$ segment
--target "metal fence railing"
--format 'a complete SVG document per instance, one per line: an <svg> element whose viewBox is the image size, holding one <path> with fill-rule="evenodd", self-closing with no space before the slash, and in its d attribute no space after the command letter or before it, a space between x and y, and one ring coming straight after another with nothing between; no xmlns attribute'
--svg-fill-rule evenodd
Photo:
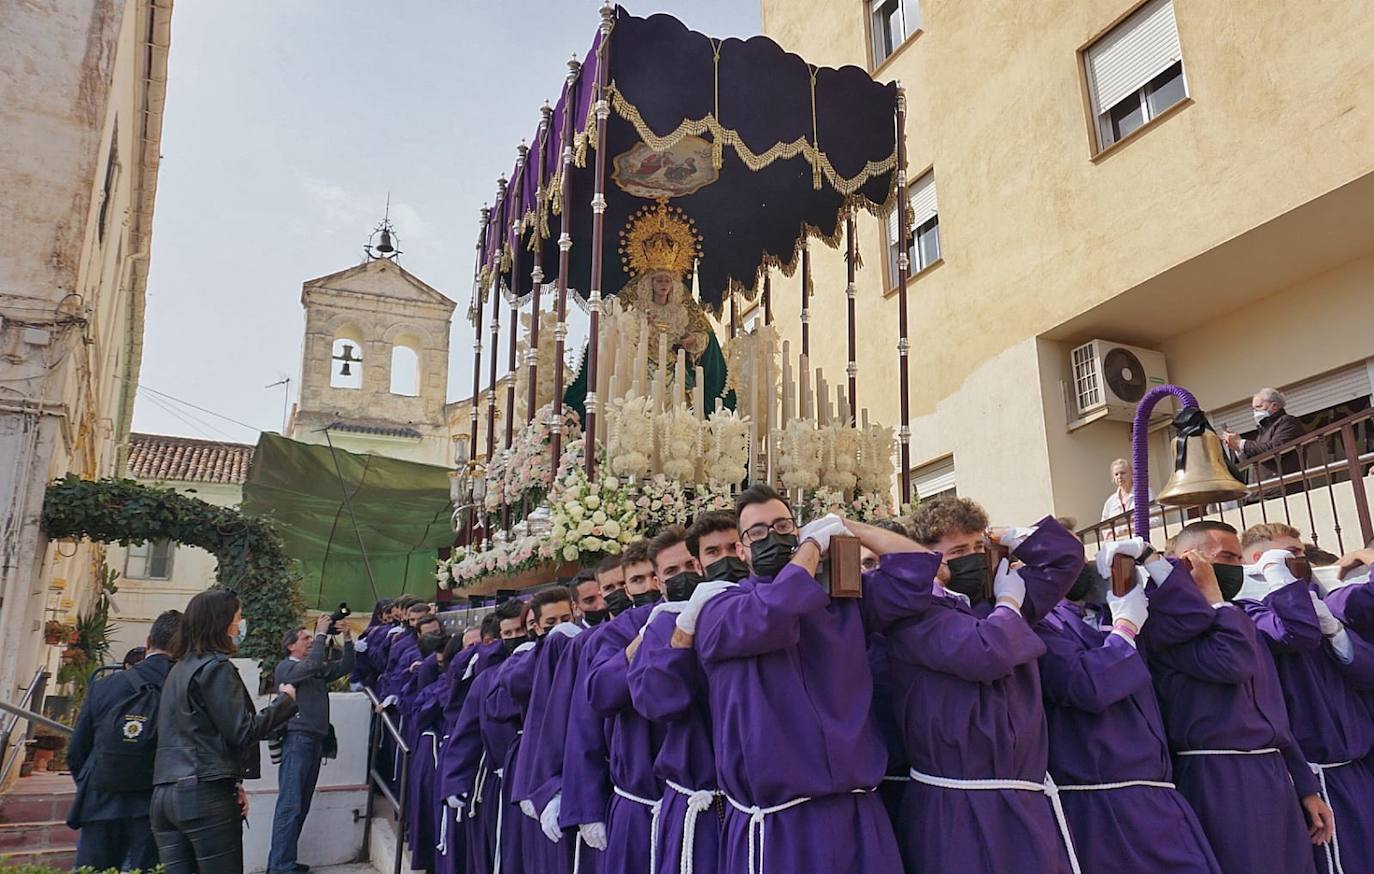
<svg viewBox="0 0 1374 874"><path fill-rule="evenodd" d="M374 693L369 689L363 689L372 704L372 716L370 724L367 761L367 793L362 854L365 861L370 857L370 842L375 796L380 793L391 805L396 818L395 849L392 874L401 874L406 834L409 763L411 752L399 730ZM392 773L396 782L394 793L392 784L379 769L379 758L385 737L390 737L398 752L392 763L398 774Z"/></svg>

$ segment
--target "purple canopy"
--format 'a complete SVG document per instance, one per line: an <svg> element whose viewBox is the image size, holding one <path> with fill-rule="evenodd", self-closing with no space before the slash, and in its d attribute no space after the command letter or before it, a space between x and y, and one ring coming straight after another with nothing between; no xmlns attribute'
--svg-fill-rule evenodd
<svg viewBox="0 0 1374 874"><path fill-rule="evenodd" d="M896 86L876 83L859 67L816 68L764 37L717 40L692 31L668 14L638 19L617 6L609 39L608 96L611 112L607 130L603 294L616 294L629 281L618 250L619 233L636 209L663 196L693 219L701 239L698 294L704 306L717 312L729 289L751 298L762 269L776 265L791 273L801 241L815 235L836 246L842 234L841 217L852 206L883 214L894 200L896 160ZM541 246L545 283L558 279L559 181L564 113L571 121L574 164L570 184L572 246L567 284L585 296L590 286L595 161L586 160L596 145L594 93L598 64L604 62L599 32L575 82L564 87L545 136L532 138L529 158L511 180L504 201L493 208L483 250L483 278L499 275L502 288L523 298L530 290L531 251ZM521 250L516 274L511 276L511 223L519 216ZM538 183L541 151L544 185Z"/></svg>

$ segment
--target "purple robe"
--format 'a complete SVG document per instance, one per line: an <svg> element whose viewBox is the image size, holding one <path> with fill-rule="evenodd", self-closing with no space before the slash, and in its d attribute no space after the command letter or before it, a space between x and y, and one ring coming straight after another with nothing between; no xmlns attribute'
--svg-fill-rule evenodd
<svg viewBox="0 0 1374 874"><path fill-rule="evenodd" d="M455 797L461 800L467 874L492 874L497 832L500 779L494 772L500 766L491 764L500 760L514 734L514 729L506 724L487 721L483 718L485 698L505 654L499 643L488 645L496 650L486 669L476 674L465 696L458 719L443 752L439 776L439 796L444 799Z"/></svg>
<svg viewBox="0 0 1374 874"><path fill-rule="evenodd" d="M605 721L590 705L587 689L587 678L590 662L601 650L601 635L610 625L604 622L574 639L571 653L560 664L554 685L568 696L565 708L567 731L558 774L545 779L556 780L562 794L560 824L565 829L587 824L607 822L611 791ZM581 843L580 838L575 851L581 874L598 874L605 854ZM556 718L551 709L550 718Z"/></svg>
<svg viewBox="0 0 1374 874"><path fill-rule="evenodd" d="M1236 602L1254 622L1268 648L1276 668L1294 738L1306 761L1320 771L1318 782L1335 815L1336 845L1313 847L1318 871L1335 871L1333 854L1339 851L1344 874L1374 874L1374 814L1374 771L1369 760L1374 750L1374 725L1362 693L1374 687L1374 648L1354 634L1348 635L1355 652L1351 663L1343 664L1323 638L1309 593L1317 587L1294 582L1266 596L1262 602L1246 600Z"/></svg>
<svg viewBox="0 0 1374 874"><path fill-rule="evenodd" d="M871 713L872 685L865 648L866 623L876 627L917 612L928 599L938 560L928 554L883 555L879 569L865 574L862 599L831 599L806 569L790 563L772 579L751 576L706 602L698 618L695 646L706 675L718 785L727 797L720 870L729 874L757 873L760 856L769 872L815 871L895 874L902 869L891 823L874 789L883 779L887 756Z"/></svg>
<svg viewBox="0 0 1374 874"><path fill-rule="evenodd" d="M711 721L704 674L695 649L671 648L670 643L675 627L676 613L662 612L654 616L643 632L644 639L629 668L628 679L633 706L645 719L665 725L663 740L654 764L654 773L665 785L656 838L657 874L676 874L690 864L693 871L708 874L715 871L719 860L724 802L717 790L714 753L711 742ZM691 846L684 848L684 836L689 822L694 836Z"/></svg>
<svg viewBox="0 0 1374 874"><path fill-rule="evenodd" d="M566 726L546 723L546 714L558 665L571 648L572 638L560 632L549 631L543 637L533 655L532 683L525 706L524 728L512 768L510 796L514 802L528 801L540 814L552 796L538 798L532 790L531 770L535 759L546 758L556 753L561 755L561 738ZM571 839L566 835L556 843L549 840L540 826L524 844L527 870L555 874L572 871L575 836Z"/></svg>
<svg viewBox="0 0 1374 874"><path fill-rule="evenodd" d="M440 674L438 654L430 654L413 673L412 681L403 694L400 705L405 721L404 736L411 750L406 794L408 811L407 840L411 850L411 867L416 870L432 870L435 864L436 848L440 824L439 808L443 800L436 797L438 756L442 735L440 696L447 691L447 674Z"/></svg>
<svg viewBox="0 0 1374 874"><path fill-rule="evenodd" d="M385 666L385 657L384 646L388 633L393 626L389 624L374 624L365 630L360 640L366 646L360 649L355 646L355 663L349 679L351 686L359 686L374 690L377 680Z"/></svg>
<svg viewBox="0 0 1374 874"><path fill-rule="evenodd" d="M487 694L484 706L484 717L495 723L505 724L516 731L499 762L502 775L502 790L499 797L500 819L501 874L537 874L527 866L528 845L532 840L546 841L537 821L526 815L511 796L514 768L522 740L524 711L532 687L537 645L518 649L495 671L496 677Z"/></svg>
<svg viewBox="0 0 1374 874"><path fill-rule="evenodd" d="M1335 615L1351 629L1367 637L1374 633L1374 575L1370 581L1341 586L1331 589L1324 599Z"/></svg>
<svg viewBox="0 0 1374 874"><path fill-rule="evenodd" d="M648 721L633 708L630 696L625 648L637 637L653 608L651 604L631 608L610 621L598 636L595 654L589 663L586 689L591 708L604 719L612 792L607 817L608 847L601 861L602 874L644 874L653 851L653 806L662 798L663 784L654 774L654 764L663 736L663 726Z"/></svg>
<svg viewBox="0 0 1374 874"><path fill-rule="evenodd" d="M1163 720L1147 666L1135 647L1122 637L1085 621L1082 607L1064 601L1034 627L1047 650L1039 659L1048 729L1050 774L1059 786L1112 784L1131 781L1172 782L1172 768ZM1061 798L1083 872L1136 871L1202 872L1217 874L1221 871L1194 812L1178 790L1152 786L1132 786L1106 790L1064 791Z"/></svg>
<svg viewBox="0 0 1374 874"><path fill-rule="evenodd" d="M1048 742L1038 660L1046 647L1031 627L1055 606L1075 581L1084 561L1082 544L1053 519L1047 517L1014 551L1027 592L1021 611L984 603L971 606L965 598L945 591L888 632L897 717L912 770L934 779L1019 781L1025 788L974 788L930 785L913 778L906 790L898 833L909 872L996 872L1018 870L1065 874L1071 871L1067 848L1049 797L1032 787L1044 786L1048 762Z"/></svg>
<svg viewBox="0 0 1374 874"><path fill-rule="evenodd" d="M887 766L883 781L878 790L895 829L899 821L902 802L908 784L910 766L907 760L896 718L893 700L889 648L886 636L880 632L869 633L866 643L869 666L873 681L873 716L887 751Z"/></svg>
<svg viewBox="0 0 1374 874"><path fill-rule="evenodd" d="M1147 659L1175 759L1175 783L1196 812L1223 872L1276 872L1295 874L1314 871L1312 848L1299 798L1318 792L1316 781L1293 742L1275 669L1252 622L1239 607L1227 604L1215 608L1206 602L1185 567L1178 563L1163 584L1146 583L1151 613L1138 640ZM1279 753L1257 754L1179 755L1191 751L1248 751L1275 748Z"/></svg>

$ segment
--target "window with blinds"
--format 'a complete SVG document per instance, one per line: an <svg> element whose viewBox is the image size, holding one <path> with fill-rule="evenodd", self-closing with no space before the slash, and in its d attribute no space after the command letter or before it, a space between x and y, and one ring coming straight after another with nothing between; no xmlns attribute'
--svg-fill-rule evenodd
<svg viewBox="0 0 1374 874"><path fill-rule="evenodd" d="M934 170L924 174L908 187L908 205L910 221L908 243L909 275L915 275L935 263L941 256L938 209ZM898 258L900 251L899 211L894 209L887 219L885 235L888 287L895 288L899 280Z"/></svg>
<svg viewBox="0 0 1374 874"><path fill-rule="evenodd" d="M940 495L957 496L954 459L952 455L913 469L911 473L912 487L919 499L927 500Z"/></svg>
<svg viewBox="0 0 1374 874"><path fill-rule="evenodd" d="M880 65L920 28L920 13L918 0L866 0L872 44L872 62L874 67Z"/></svg>
<svg viewBox="0 0 1374 874"><path fill-rule="evenodd" d="M1090 46L1083 55L1099 147L1103 149L1127 136L1188 96L1179 38L1172 0L1151 0Z"/></svg>
<svg viewBox="0 0 1374 874"><path fill-rule="evenodd" d="M1300 418L1370 398L1374 390L1374 359L1355 363L1323 375L1278 388L1286 397L1285 411ZM1217 431L1229 430L1242 435L1256 431L1251 400L1246 400L1209 413L1209 417Z"/></svg>

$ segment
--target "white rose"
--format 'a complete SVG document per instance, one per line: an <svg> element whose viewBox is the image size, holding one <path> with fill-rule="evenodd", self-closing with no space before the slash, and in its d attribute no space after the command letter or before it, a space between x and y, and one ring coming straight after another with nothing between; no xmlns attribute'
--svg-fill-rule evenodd
<svg viewBox="0 0 1374 874"><path fill-rule="evenodd" d="M604 547L603 541L595 537L588 537L583 539L581 547L590 552L596 552L601 551Z"/></svg>
<svg viewBox="0 0 1374 874"><path fill-rule="evenodd" d="M596 510L601 504L601 499L594 495L587 498L585 502L585 506L590 509Z"/></svg>
<svg viewBox="0 0 1374 874"><path fill-rule="evenodd" d="M594 526L591 520L583 520L578 526L577 533L584 536L590 534Z"/></svg>
<svg viewBox="0 0 1374 874"><path fill-rule="evenodd" d="M581 508L579 503L574 500L564 501L563 508L566 513L571 516L580 511Z"/></svg>
<svg viewBox="0 0 1374 874"><path fill-rule="evenodd" d="M603 487L609 490L614 490L620 487L619 481L613 477L608 477L603 480Z"/></svg>
<svg viewBox="0 0 1374 874"><path fill-rule="evenodd" d="M574 545L566 545L562 551L562 556L565 561L576 561L580 555L578 548Z"/></svg>
<svg viewBox="0 0 1374 874"><path fill-rule="evenodd" d="M612 519L603 523L603 527L606 535L610 538L618 538L621 533L621 525L616 521Z"/></svg>
<svg viewBox="0 0 1374 874"><path fill-rule="evenodd" d="M602 525L607 522L607 517L605 513L599 510L593 513L591 520L595 525Z"/></svg>
<svg viewBox="0 0 1374 874"><path fill-rule="evenodd" d="M585 509L579 504L575 504L570 512L570 516L574 519L580 520L585 516Z"/></svg>
<svg viewBox="0 0 1374 874"><path fill-rule="evenodd" d="M606 551L612 555L618 555L621 551L621 546L619 542L611 541L606 543Z"/></svg>

